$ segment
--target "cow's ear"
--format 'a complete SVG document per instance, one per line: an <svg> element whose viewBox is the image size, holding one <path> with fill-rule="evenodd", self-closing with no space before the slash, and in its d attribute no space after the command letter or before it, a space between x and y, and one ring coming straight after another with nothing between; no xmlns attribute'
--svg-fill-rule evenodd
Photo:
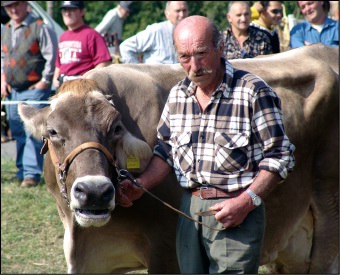
<svg viewBox="0 0 340 275"><path fill-rule="evenodd" d="M19 103L18 108L18 112L22 120L27 131L31 133L35 138L41 140L42 136L45 134L46 130L46 122L48 115L50 112L50 108L49 106L41 109L36 108L36 107L21 103Z"/></svg>
<svg viewBox="0 0 340 275"><path fill-rule="evenodd" d="M134 172L140 173L144 171L150 161L153 154L151 149L149 145L145 142L135 137L126 130L123 138L117 145L115 152L118 162L119 168L127 169Z"/></svg>

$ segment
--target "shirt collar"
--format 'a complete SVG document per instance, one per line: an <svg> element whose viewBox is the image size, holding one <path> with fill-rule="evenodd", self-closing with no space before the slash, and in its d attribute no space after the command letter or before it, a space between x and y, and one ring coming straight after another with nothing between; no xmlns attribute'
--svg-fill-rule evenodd
<svg viewBox="0 0 340 275"><path fill-rule="evenodd" d="M26 17L17 28L21 27L22 26L29 26L31 22L35 20L36 18L31 14L33 13L28 13L28 15ZM15 24L14 20L12 20L10 21L10 25L13 29L15 28Z"/></svg>
<svg viewBox="0 0 340 275"><path fill-rule="evenodd" d="M326 18L323 25L323 29L327 28L327 27L335 25L336 21L331 19L332 18L327 17ZM314 29L312 25L309 21L305 20L307 25L308 25L309 30Z"/></svg>

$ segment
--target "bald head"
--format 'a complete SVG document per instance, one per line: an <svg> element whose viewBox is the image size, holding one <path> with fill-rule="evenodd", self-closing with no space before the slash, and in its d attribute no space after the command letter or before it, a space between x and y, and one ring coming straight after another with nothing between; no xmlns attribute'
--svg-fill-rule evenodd
<svg viewBox="0 0 340 275"><path fill-rule="evenodd" d="M196 15L192 16L186 18L181 21L175 26L174 33L174 42L176 49L178 41L189 40L189 41L195 36L198 40L208 38L212 43L215 48L218 48L221 43L223 42L223 38L216 25L212 21L205 17Z"/></svg>

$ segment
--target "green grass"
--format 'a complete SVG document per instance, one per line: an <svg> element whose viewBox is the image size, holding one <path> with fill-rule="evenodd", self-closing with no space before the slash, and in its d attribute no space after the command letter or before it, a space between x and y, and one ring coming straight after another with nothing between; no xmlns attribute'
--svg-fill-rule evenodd
<svg viewBox="0 0 340 275"><path fill-rule="evenodd" d="M14 161L1 159L1 273L16 273L40 273L44 274L51 273L66 273L67 269L63 251L63 227L58 215L55 203L53 198L48 192L44 183L34 188L20 188L19 183L15 178L16 169Z"/></svg>

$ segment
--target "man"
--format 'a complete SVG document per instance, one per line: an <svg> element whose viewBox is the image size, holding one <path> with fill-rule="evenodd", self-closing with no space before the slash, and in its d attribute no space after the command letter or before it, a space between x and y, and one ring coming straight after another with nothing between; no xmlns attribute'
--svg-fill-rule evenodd
<svg viewBox="0 0 340 275"><path fill-rule="evenodd" d="M247 72L235 69L223 56L223 38L217 27L207 18L200 16L191 16L181 21L174 30L174 41L179 60L188 77L181 81L171 90L157 129L158 144L154 147L154 155L148 167L136 180L147 189L151 189L161 182L163 178L174 170L181 185L185 190L181 203L180 210L195 218L195 213L208 210L214 211L211 216L203 216L201 221L210 227L224 230L216 231L194 223L189 219L179 216L177 231L177 254L181 272L198 274L211 273L257 273L264 234L265 218L264 206L261 202L279 183L285 179L295 164L293 153L295 148L286 135L284 130L280 100L276 94L263 80ZM136 187L125 179L122 183L122 206L129 206L143 194L143 189Z"/></svg>
<svg viewBox="0 0 340 275"><path fill-rule="evenodd" d="M255 57L259 55L264 55L273 53L271 43L266 33L253 26L250 26L250 22L251 14L250 8L247 2L239 1L231 1L228 8L227 18L231 26L224 32L225 38L225 46L224 50L226 59L247 58L251 58Z"/></svg>
<svg viewBox="0 0 340 275"><path fill-rule="evenodd" d="M54 31L47 27L43 22L28 11L28 5L27 1L1 1L2 5L5 9L11 19L2 30L1 39L2 62L1 63L1 93L10 101L47 101L51 94L51 86L55 65L57 42L57 37ZM18 169L16 176L21 181L21 187L30 187L37 186L41 179L43 163L43 156L39 154L42 146L42 142L35 139L25 130L18 113L17 104L11 104L7 106L7 114L12 136L16 141L16 165ZM36 107L41 108L47 106L39 103Z"/></svg>
<svg viewBox="0 0 340 275"><path fill-rule="evenodd" d="M120 52L124 63L140 63L139 56L142 55L142 63L151 64L168 64L179 63L173 46L172 32L175 24L187 17L189 13L186 1L167 1L166 7L164 12L167 20L162 22L149 25L146 29L127 39L120 44Z"/></svg>
<svg viewBox="0 0 340 275"><path fill-rule="evenodd" d="M123 24L125 19L130 15L131 11L131 5L133 1L120 1L119 5L115 8L108 11L101 22L96 26L95 30L101 34L106 40L108 46L114 46L115 50L115 54L120 58L119 45L122 40Z"/></svg>
<svg viewBox="0 0 340 275"><path fill-rule="evenodd" d="M280 44L278 31L280 27L278 27L280 22L283 17L283 12L282 1L259 1L262 7L259 13L259 17L253 20L250 25L258 28L264 31L268 36L271 42L273 53L280 53Z"/></svg>
<svg viewBox="0 0 340 275"><path fill-rule="evenodd" d="M298 5L305 19L304 21L300 23L293 27L290 33L291 40L290 43L290 47L293 48L301 47L313 43L322 43L328 46L339 46L339 22L327 17L330 7L329 1L297 1Z"/></svg>
<svg viewBox="0 0 340 275"><path fill-rule="evenodd" d="M112 63L112 59L104 40L100 35L100 34L84 23L85 9L84 1L63 1L60 7L64 23L67 26L68 30L61 35L58 47L58 55L56 61L56 67L53 80L53 84L57 87L65 81L81 77L87 71L97 67L104 67Z"/></svg>

